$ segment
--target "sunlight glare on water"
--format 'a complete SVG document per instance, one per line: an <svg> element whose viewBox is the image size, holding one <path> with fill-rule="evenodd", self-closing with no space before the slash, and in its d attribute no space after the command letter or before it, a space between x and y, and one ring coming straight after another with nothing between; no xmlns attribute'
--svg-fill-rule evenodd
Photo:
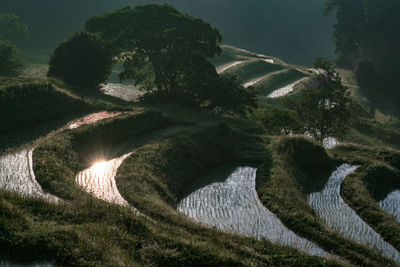
<svg viewBox="0 0 400 267"><path fill-rule="evenodd" d="M107 162L103 160L99 161L98 161L93 164L92 167L91 167L96 176L100 177L101 176L105 174L107 167Z"/></svg>

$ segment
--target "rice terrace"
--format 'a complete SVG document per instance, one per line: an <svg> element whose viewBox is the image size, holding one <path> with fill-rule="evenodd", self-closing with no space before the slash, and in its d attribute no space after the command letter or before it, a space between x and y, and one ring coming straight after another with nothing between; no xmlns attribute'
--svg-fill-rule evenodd
<svg viewBox="0 0 400 267"><path fill-rule="evenodd" d="M1 0L0 9L0 266L345 266L400 266L400 89L397 81L400 74L400 34L392 34L400 31L400 2L396 0L329 0L203 1L93 0L83 1L39 0Z"/></svg>

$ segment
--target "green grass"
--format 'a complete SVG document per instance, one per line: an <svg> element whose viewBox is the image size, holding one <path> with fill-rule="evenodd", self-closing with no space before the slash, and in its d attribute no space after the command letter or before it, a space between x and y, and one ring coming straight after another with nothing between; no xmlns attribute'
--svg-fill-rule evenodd
<svg viewBox="0 0 400 267"><path fill-rule="evenodd" d="M304 138L298 137L286 137L272 142L271 149L273 153L273 157L272 161L266 161L260 169L257 175L257 184L256 188L260 199L265 206L277 215L286 226L291 229L299 235L313 241L329 252L342 257L352 263L358 265L379 266L393 264L387 259L370 249L346 238L329 228L308 204L307 199L307 193L321 189L331 174L328 170L332 171L338 163L338 161L329 157L321 146Z"/></svg>
<svg viewBox="0 0 400 267"><path fill-rule="evenodd" d="M257 91L259 91L262 96L267 96L274 91L283 87L299 80L302 78L306 77L307 75L295 69L288 69L288 70L273 75L267 79L263 80L255 85L253 86L255 87Z"/></svg>
<svg viewBox="0 0 400 267"><path fill-rule="evenodd" d="M59 206L0 192L0 231L6 234L0 237L0 256L15 259L52 259L58 264L77 265L145 265L184 266L188 265L205 266L248 266L257 265L280 266L294 265L298 266L323 265L334 266L339 264L333 261L305 255L291 248L274 245L267 241L260 241L222 232L196 224L176 212L176 202L186 193L188 188L204 174L225 163L231 163L235 161L256 163L269 156L263 145L266 140L224 124L215 123L206 126L201 124L186 127L180 134L164 135L160 134L146 139L156 127L169 127L179 123L153 112L120 117L56 134L43 141L34 153L34 166L36 177L44 189L65 199L64 203ZM118 148L128 146L135 151L118 170L117 179L119 190L128 201L152 219L134 215L129 209L105 203L92 197L78 188L74 181L75 174L90 163L83 160L88 157L85 151L92 151L93 144L107 144L102 147L123 154ZM129 135L134 139L124 139ZM136 142L144 138L146 142Z"/></svg>
<svg viewBox="0 0 400 267"><path fill-rule="evenodd" d="M90 125L82 126L75 130L66 130L42 141L34 151L34 171L38 181L46 191L66 199L73 199L80 191L75 181L75 175L80 171L88 167L95 161L101 159L109 159L117 157L129 152L134 149L129 146L126 143L142 136L173 124L170 120L155 112L140 113L142 114L125 115L112 119L105 120L94 125Z"/></svg>

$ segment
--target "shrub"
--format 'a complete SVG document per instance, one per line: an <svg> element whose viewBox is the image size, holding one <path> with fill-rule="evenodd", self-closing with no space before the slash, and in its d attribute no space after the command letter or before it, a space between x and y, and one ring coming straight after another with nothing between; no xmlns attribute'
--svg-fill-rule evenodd
<svg viewBox="0 0 400 267"><path fill-rule="evenodd" d="M76 34L66 41L58 45L50 59L48 76L58 78L71 85L90 87L97 87L98 85L106 80L111 71L112 63L112 55L110 51L102 45L98 38L93 35L83 32L81 32Z"/></svg>
<svg viewBox="0 0 400 267"><path fill-rule="evenodd" d="M11 77L17 76L21 74L23 70L24 65L21 60L17 57L16 50L16 48L12 45L8 43L4 42L0 40L0 76L4 76Z"/></svg>

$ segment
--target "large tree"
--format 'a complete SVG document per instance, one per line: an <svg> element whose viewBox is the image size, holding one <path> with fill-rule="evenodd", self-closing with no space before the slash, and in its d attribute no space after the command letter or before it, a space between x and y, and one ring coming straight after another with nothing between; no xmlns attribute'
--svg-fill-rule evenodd
<svg viewBox="0 0 400 267"><path fill-rule="evenodd" d="M164 100L168 99L176 102L221 110L243 113L247 107L256 105L255 92L252 88L246 89L233 79L226 79L219 76L209 59L221 53L220 44L222 37L218 30L202 20L181 13L173 7L167 4L161 5L151 4L132 8L128 7L90 19L85 26L85 30L96 35L104 41L112 52L115 58L123 63L124 68L120 76L120 80L133 80L142 90L147 91L148 95L160 97Z"/></svg>
<svg viewBox="0 0 400 267"><path fill-rule="evenodd" d="M341 77L336 71L334 65L322 58L317 58L314 64L316 71L312 81L307 88L301 91L297 105L297 111L299 119L303 126L303 131L309 134L322 144L325 138L330 137L334 137L342 139L349 130L349 123L351 114L352 104L349 91L342 83Z"/></svg>
<svg viewBox="0 0 400 267"><path fill-rule="evenodd" d="M218 43L222 40L219 32L204 21L183 14L171 6L167 5L145 5L132 8L128 7L88 20L85 29L90 32L97 34L108 41L116 56L120 56L125 62L124 72L120 75L121 79L141 80L136 78L142 74L145 68L151 65L155 78L155 84L158 90L168 93L176 92L181 89L181 79L190 69L192 65L201 60L212 57L221 52Z"/></svg>

